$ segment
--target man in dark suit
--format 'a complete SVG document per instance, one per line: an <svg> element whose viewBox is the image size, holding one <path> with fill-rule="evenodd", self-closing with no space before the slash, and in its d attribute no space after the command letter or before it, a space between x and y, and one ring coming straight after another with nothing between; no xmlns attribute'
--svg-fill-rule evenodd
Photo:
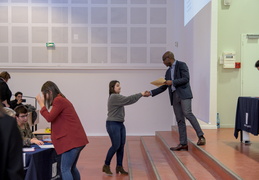
<svg viewBox="0 0 259 180"><path fill-rule="evenodd" d="M167 50L162 57L164 63L168 68L165 75L165 84L151 91L151 96L155 96L163 92L167 89L169 90L169 93L171 104L173 107L178 126L180 144L178 146L169 148L173 151L188 150L187 138L185 118L188 119L195 130L197 135L199 139L196 145L205 145L206 141L203 135L204 135L196 118L192 112L191 105L191 99L193 98L189 81L190 77L189 76L189 71L186 63L176 60L173 53Z"/></svg>
<svg viewBox="0 0 259 180"><path fill-rule="evenodd" d="M0 149L0 179L3 180L23 180L24 178L23 166L22 149L22 140L21 135L18 129L16 120L12 117L9 116L5 114L3 110L2 105L0 105L0 144L1 142Z"/></svg>

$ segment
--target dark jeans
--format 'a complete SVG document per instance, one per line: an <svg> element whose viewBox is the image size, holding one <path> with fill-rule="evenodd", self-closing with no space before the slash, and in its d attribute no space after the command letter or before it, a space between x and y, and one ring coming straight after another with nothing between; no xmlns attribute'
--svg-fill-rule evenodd
<svg viewBox="0 0 259 180"><path fill-rule="evenodd" d="M108 133L111 140L112 145L108 151L105 162L106 165L110 165L111 160L115 153L116 153L117 161L117 166L122 166L122 164L124 153L124 147L126 139L126 130L124 125L123 122L107 121L106 122L106 128Z"/></svg>
<svg viewBox="0 0 259 180"><path fill-rule="evenodd" d="M85 146L81 146L81 147L74 148L68 151L61 154L61 174L62 180L80 180L80 174L77 168L76 169L76 164L81 151Z"/></svg>

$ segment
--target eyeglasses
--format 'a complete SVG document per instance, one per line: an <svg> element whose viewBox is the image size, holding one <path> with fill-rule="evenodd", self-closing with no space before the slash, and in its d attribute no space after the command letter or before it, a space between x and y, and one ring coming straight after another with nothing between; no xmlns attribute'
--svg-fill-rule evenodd
<svg viewBox="0 0 259 180"><path fill-rule="evenodd" d="M18 117L22 118L28 117L28 114L24 115Z"/></svg>

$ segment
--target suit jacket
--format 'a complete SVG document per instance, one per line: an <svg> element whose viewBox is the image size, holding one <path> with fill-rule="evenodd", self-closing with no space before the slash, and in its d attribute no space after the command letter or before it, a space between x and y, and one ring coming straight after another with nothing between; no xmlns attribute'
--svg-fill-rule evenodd
<svg viewBox="0 0 259 180"><path fill-rule="evenodd" d="M193 98L191 88L189 82L190 77L189 76L189 71L187 66L186 63L180 61L176 61L173 84L176 89L177 90L175 90L181 99L191 99ZM169 92L170 100L172 106L173 104L173 95L172 91L171 86L163 85L155 89L151 90L152 96L155 96L163 92L168 88ZM172 80L171 75L171 68L168 68L165 75L165 80Z"/></svg>
<svg viewBox="0 0 259 180"><path fill-rule="evenodd" d="M89 143L86 134L78 116L71 102L65 98L60 95L59 95L53 100L52 107L49 113L45 106L40 111L42 115L47 121L51 123L51 139L57 153L57 154L61 154L67 151L77 147L83 146Z"/></svg>
<svg viewBox="0 0 259 180"><path fill-rule="evenodd" d="M22 147L22 140L21 135L18 129L16 120L13 118L9 116L5 115L0 112L0 144L1 142L0 149L0 179L3 180L23 180L24 178L23 166Z"/></svg>

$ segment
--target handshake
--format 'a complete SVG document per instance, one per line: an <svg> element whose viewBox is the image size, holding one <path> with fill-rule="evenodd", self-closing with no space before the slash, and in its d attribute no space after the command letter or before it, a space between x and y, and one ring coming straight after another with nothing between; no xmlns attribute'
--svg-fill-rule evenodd
<svg viewBox="0 0 259 180"><path fill-rule="evenodd" d="M146 91L141 93L143 95L141 96L148 97L151 95L150 91Z"/></svg>

